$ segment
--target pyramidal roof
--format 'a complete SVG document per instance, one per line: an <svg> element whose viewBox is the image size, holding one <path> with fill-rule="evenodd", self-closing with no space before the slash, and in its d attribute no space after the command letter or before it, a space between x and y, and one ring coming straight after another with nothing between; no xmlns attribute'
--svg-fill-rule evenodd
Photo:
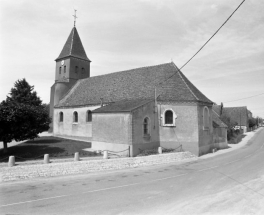
<svg viewBox="0 0 264 215"><path fill-rule="evenodd" d="M59 56L56 60L57 61L64 58L69 57L74 57L85 60L90 61L87 56L78 33L76 27L73 27L73 28L62 50Z"/></svg>
<svg viewBox="0 0 264 215"><path fill-rule="evenodd" d="M155 91L156 88L157 101L182 102L203 102L212 105L213 103L194 86L176 66L173 62L169 63L153 66L134 69L130 70L92 77L80 80L76 83L66 95L55 107L68 107L92 105L100 104L102 98L104 103L109 103L127 100L142 99L154 99Z"/></svg>

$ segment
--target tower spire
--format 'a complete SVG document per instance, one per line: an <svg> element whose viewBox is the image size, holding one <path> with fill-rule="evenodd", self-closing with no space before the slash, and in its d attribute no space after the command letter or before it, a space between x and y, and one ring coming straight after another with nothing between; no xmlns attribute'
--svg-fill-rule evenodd
<svg viewBox="0 0 264 215"><path fill-rule="evenodd" d="M73 14L74 20L74 27L75 27L77 15L76 17L76 11L78 10L74 9L74 16Z"/></svg>

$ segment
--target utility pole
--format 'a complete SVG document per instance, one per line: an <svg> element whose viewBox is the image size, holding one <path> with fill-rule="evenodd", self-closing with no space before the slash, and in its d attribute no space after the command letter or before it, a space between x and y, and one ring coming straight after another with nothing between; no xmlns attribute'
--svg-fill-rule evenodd
<svg viewBox="0 0 264 215"><path fill-rule="evenodd" d="M241 128L241 109L240 111L240 130Z"/></svg>

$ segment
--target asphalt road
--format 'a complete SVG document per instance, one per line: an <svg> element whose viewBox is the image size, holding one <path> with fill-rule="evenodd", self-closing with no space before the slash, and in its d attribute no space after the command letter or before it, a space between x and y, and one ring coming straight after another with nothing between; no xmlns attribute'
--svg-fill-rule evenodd
<svg viewBox="0 0 264 215"><path fill-rule="evenodd" d="M264 129L262 128L248 143L247 145L239 149L212 157L178 165L171 163L171 164L110 172L83 175L51 178L9 183L4 183L0 185L0 214L264 214Z"/></svg>

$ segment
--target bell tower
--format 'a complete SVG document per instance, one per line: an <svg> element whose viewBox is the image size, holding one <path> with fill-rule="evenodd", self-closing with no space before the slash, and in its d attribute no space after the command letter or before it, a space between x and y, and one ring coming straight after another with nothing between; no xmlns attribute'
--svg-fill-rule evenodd
<svg viewBox="0 0 264 215"><path fill-rule="evenodd" d="M50 117L52 118L52 122L50 126L50 132L54 131L53 130L53 120L54 106L58 104L61 99L66 95L69 90L78 80L88 78L90 77L90 64L91 62L87 56L84 49L80 38L77 30L75 26L75 20L74 22L74 26L70 33L70 34L59 56L55 59L56 64L55 73L55 82L51 88L50 101ZM74 15L75 19L76 19L76 14Z"/></svg>
<svg viewBox="0 0 264 215"><path fill-rule="evenodd" d="M73 27L73 28L61 52L59 56L55 61L56 61L56 65L55 82L60 81L64 81L68 82L81 79L90 77L90 61L87 56L84 49L78 33L76 27Z"/></svg>

